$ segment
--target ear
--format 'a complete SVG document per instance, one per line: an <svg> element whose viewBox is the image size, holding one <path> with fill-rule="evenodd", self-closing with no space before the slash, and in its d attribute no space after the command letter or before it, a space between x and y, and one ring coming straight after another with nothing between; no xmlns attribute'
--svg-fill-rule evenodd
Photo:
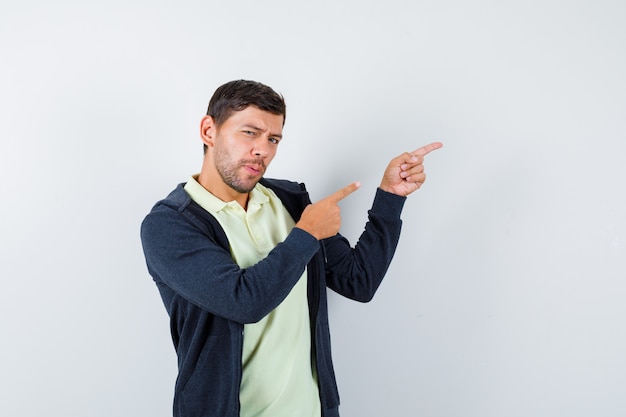
<svg viewBox="0 0 626 417"><path fill-rule="evenodd" d="M207 115L202 118L200 126L200 133L201 139L204 144L209 147L213 147L216 133L216 127L214 121L212 117Z"/></svg>

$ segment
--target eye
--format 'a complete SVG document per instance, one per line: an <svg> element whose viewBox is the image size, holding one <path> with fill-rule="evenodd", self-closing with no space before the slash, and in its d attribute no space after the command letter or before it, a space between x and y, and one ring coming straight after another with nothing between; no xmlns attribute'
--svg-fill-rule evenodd
<svg viewBox="0 0 626 417"><path fill-rule="evenodd" d="M272 144L276 144L276 145L281 141L278 138L274 137L269 137L269 139L268 139Z"/></svg>
<svg viewBox="0 0 626 417"><path fill-rule="evenodd" d="M250 136L254 136L255 134L255 132L249 130L245 130L242 132L246 135Z"/></svg>

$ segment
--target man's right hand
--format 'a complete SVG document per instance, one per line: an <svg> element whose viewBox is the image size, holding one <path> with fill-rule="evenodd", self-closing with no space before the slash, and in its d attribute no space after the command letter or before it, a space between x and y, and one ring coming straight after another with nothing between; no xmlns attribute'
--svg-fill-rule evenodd
<svg viewBox="0 0 626 417"><path fill-rule="evenodd" d="M340 208L337 203L355 191L360 187L360 183L354 182L329 196L315 203L308 205L303 212L301 217L295 226L313 235L316 239L320 240L334 236L338 233L341 225L341 219Z"/></svg>

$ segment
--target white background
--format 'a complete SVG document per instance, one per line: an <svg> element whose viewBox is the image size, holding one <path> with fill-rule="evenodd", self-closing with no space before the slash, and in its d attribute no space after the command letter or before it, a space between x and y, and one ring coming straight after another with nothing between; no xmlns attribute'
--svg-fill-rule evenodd
<svg viewBox="0 0 626 417"><path fill-rule="evenodd" d="M626 416L626 166L626 3L617 0L573 1L363 1L127 1L87 2L63 0L0 2L0 181L2 200L0 222L0 394L1 416L170 416L176 361L164 308L144 265L138 226L151 205L200 168L202 148L197 128L213 90L224 82L237 78L258 79L285 95L289 107L284 140L268 175L305 181L315 201L356 179L364 185L344 203L344 235L356 239L386 163L397 154L440 139L446 146L427 157L428 182L406 202L402 240L393 264L375 300L364 306L332 295L330 309L335 359L344 416L507 417Z"/></svg>

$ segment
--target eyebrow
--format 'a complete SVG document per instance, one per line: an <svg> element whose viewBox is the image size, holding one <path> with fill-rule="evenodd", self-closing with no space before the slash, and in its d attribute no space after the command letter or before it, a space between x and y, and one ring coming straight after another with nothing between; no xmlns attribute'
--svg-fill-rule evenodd
<svg viewBox="0 0 626 417"><path fill-rule="evenodd" d="M240 127L243 128L245 128L253 130L260 132L264 132L267 131L256 126L249 124L244 124ZM284 136L280 133L276 133L274 134L270 134L270 136L275 137L281 138Z"/></svg>

